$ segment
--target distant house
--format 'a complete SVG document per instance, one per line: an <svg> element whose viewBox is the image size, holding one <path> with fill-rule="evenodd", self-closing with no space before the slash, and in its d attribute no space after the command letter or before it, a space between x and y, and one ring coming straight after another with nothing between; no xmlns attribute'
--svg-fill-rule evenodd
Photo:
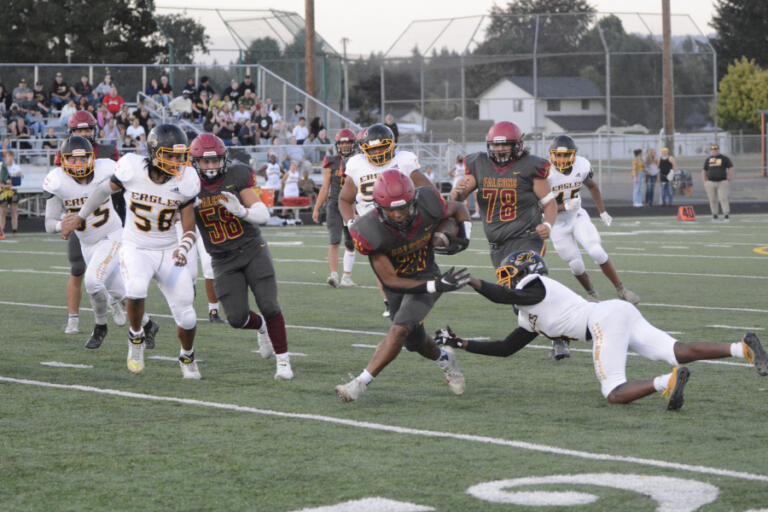
<svg viewBox="0 0 768 512"><path fill-rule="evenodd" d="M479 117L484 120L501 121L511 121L517 124L524 133L545 132L545 133L583 131L594 131L604 125L606 112L602 93L594 83L586 79L578 77L539 77L535 100L532 77L511 76L503 78L479 95Z"/></svg>

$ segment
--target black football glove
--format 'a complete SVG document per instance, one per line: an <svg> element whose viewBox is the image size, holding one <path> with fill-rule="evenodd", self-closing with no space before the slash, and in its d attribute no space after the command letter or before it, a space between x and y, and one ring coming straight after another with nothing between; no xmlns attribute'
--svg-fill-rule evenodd
<svg viewBox="0 0 768 512"><path fill-rule="evenodd" d="M441 345L448 346L455 348L462 348L462 344L463 340L457 337L455 333L451 330L449 326L447 326L444 328L436 331L434 336L434 340L437 345Z"/></svg>
<svg viewBox="0 0 768 512"><path fill-rule="evenodd" d="M454 271L455 267L451 267L448 271L442 274L436 282L436 292L449 292L457 290L463 287L469 283L471 276L467 268L466 267L458 271Z"/></svg>
<svg viewBox="0 0 768 512"><path fill-rule="evenodd" d="M348 251L355 251L354 242L349 231L349 230L348 226L343 226L344 245Z"/></svg>
<svg viewBox="0 0 768 512"><path fill-rule="evenodd" d="M443 255L452 255L462 251L468 247L470 240L461 236L455 236L448 233L443 233L448 240L448 244L444 247L435 247L433 252Z"/></svg>

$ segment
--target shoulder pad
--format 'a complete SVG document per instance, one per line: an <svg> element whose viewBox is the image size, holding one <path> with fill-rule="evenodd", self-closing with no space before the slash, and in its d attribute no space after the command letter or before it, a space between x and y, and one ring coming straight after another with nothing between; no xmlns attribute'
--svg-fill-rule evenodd
<svg viewBox="0 0 768 512"><path fill-rule="evenodd" d="M200 191L200 180L195 169L189 166L184 168L182 175L180 176L179 193L188 198L196 197Z"/></svg>
<svg viewBox="0 0 768 512"><path fill-rule="evenodd" d="M55 195L61 185L61 175L62 173L61 168L58 167L53 169L48 173L44 179L42 187L45 192Z"/></svg>

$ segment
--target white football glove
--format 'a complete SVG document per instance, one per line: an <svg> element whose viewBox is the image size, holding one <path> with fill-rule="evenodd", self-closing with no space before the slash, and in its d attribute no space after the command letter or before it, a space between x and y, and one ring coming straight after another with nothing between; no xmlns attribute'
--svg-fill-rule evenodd
<svg viewBox="0 0 768 512"><path fill-rule="evenodd" d="M566 199L563 203L565 211L571 211L578 210L581 206L581 199L577 197L576 198L572 198Z"/></svg>
<svg viewBox="0 0 768 512"><path fill-rule="evenodd" d="M230 192L222 191L223 198L219 200L219 203L227 209L230 213L236 217L240 218L244 217L248 213L245 207L239 200L235 195Z"/></svg>
<svg viewBox="0 0 768 512"><path fill-rule="evenodd" d="M608 213L607 211L602 211L604 212L600 213L600 217L602 221L606 226L610 226L612 222L612 218Z"/></svg>

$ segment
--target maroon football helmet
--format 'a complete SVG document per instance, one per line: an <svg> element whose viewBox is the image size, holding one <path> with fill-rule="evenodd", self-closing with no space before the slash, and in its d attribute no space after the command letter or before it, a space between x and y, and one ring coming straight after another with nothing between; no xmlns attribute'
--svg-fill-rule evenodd
<svg viewBox="0 0 768 512"><path fill-rule="evenodd" d="M76 135L84 137L94 144L97 120L87 111L83 110L79 110L70 116L67 123L69 135ZM88 130L88 133L83 132L83 130Z"/></svg>
<svg viewBox="0 0 768 512"><path fill-rule="evenodd" d="M338 154L343 157L347 157L353 154L355 150L356 138L355 133L348 129L342 129L337 134L335 138L335 146Z"/></svg>
<svg viewBox="0 0 768 512"><path fill-rule="evenodd" d="M195 138L190 146L189 152L192 166L197 170L198 174L203 181L210 182L216 181L226 173L228 162L228 154L227 149L222 139L211 133L202 133ZM218 163L218 167L201 166L202 160L216 160Z"/></svg>
<svg viewBox="0 0 768 512"><path fill-rule="evenodd" d="M402 231L407 230L410 226L415 216L415 187L410 178L398 170L392 169L384 171L380 174L374 186L373 197L380 220Z"/></svg>
<svg viewBox="0 0 768 512"><path fill-rule="evenodd" d="M523 134L517 125L511 122L503 121L492 126L487 135L487 153L490 160L500 166L505 166L517 160L522 156L524 149Z"/></svg>

